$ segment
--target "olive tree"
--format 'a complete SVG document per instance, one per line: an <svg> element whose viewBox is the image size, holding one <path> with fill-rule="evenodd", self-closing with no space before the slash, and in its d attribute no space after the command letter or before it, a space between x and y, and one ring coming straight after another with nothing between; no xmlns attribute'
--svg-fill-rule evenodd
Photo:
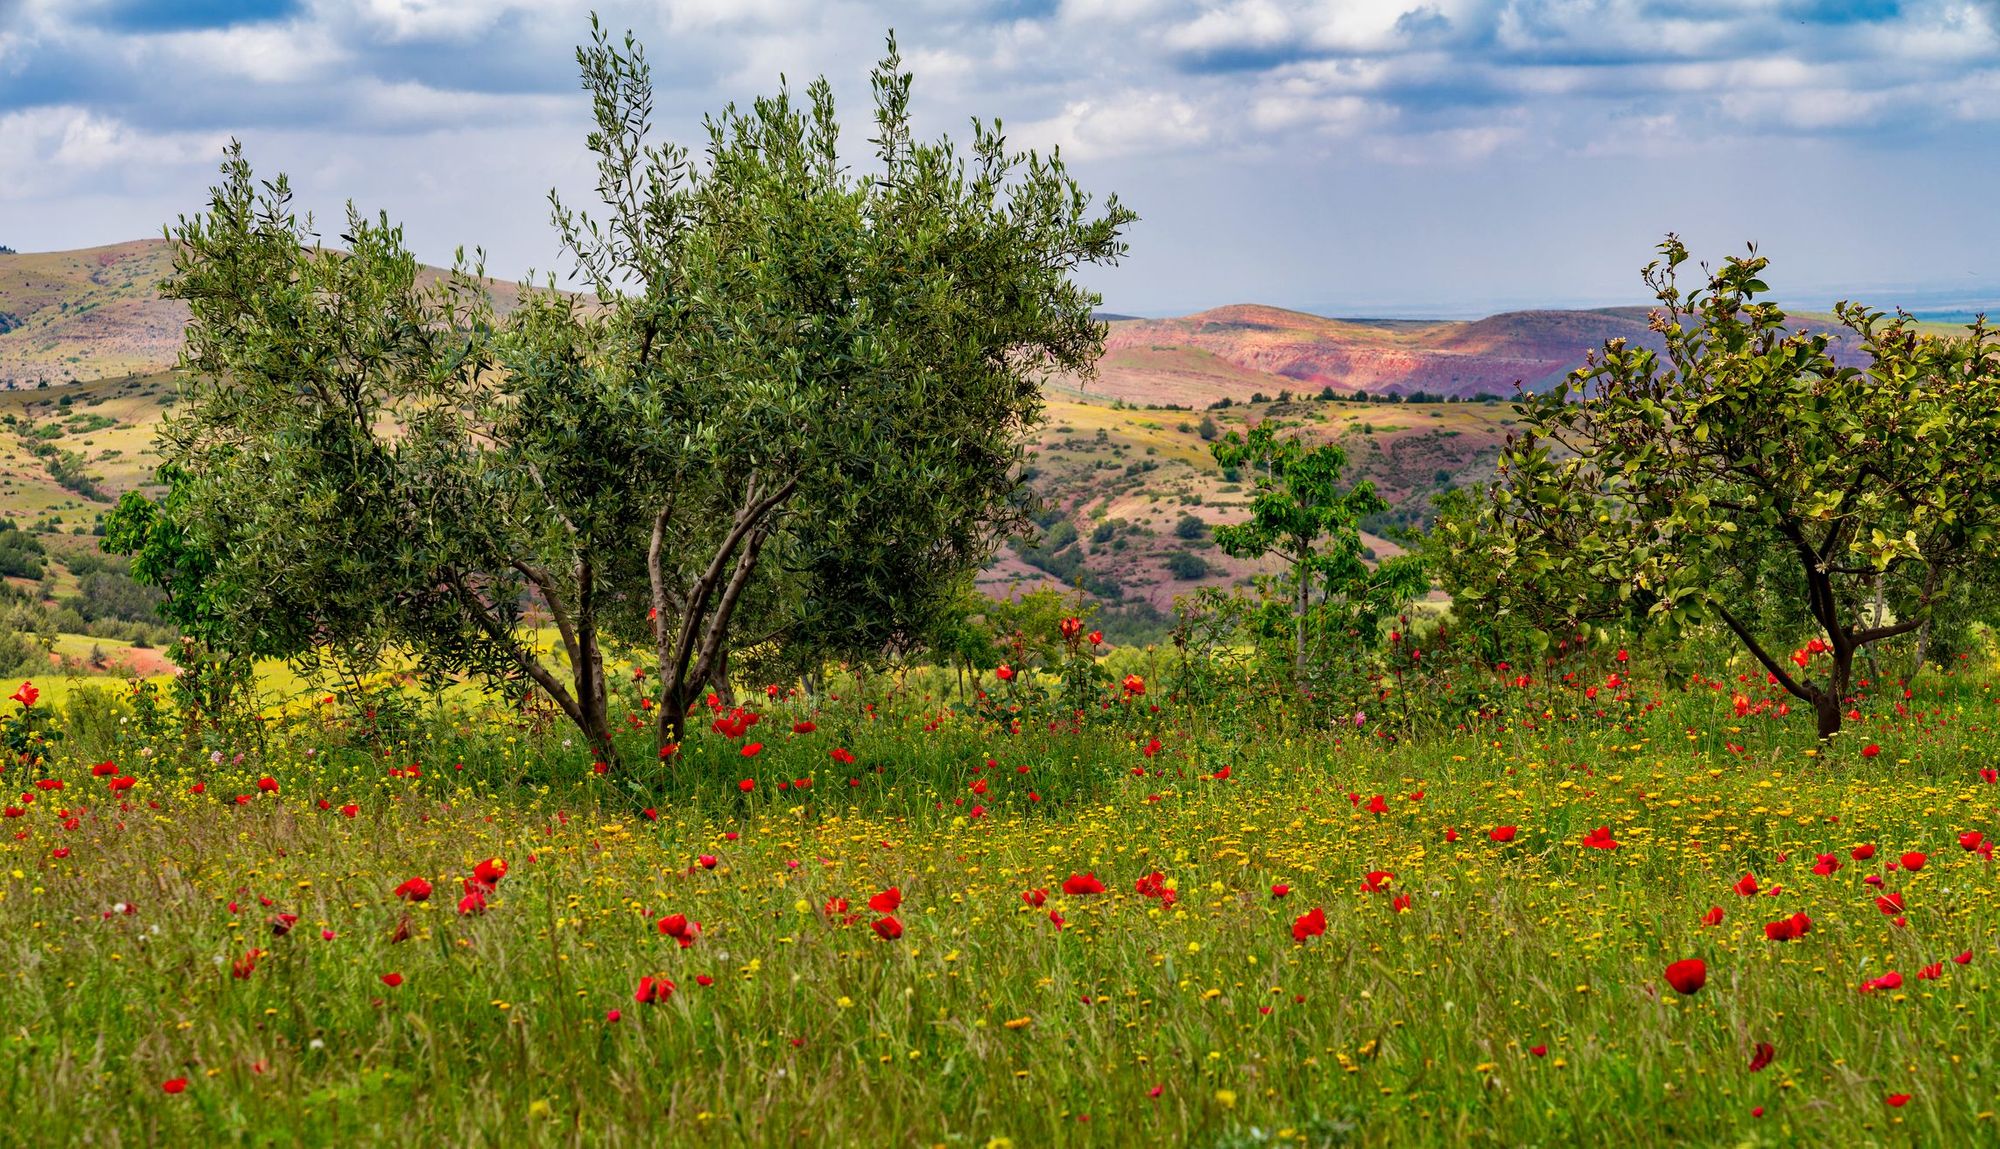
<svg viewBox="0 0 2000 1149"><path fill-rule="evenodd" d="M594 26L577 59L594 108L599 207L590 215L553 196L554 218L585 293L524 286L518 306L502 315L476 264L440 278L422 273L387 220L350 215L338 250L322 246L291 209L285 180L260 185L234 149L207 213L180 222L169 294L190 304L183 400L164 431L169 461L194 480L179 527L220 557L221 609L240 634L263 633L297 657L367 644L410 651L432 673L531 681L563 710L603 760L616 761L608 699L607 646L655 663L661 750L679 737L688 708L736 650L789 651L798 659L878 654L914 638L1019 518L1022 450L1048 372L1089 370L1103 344L1095 297L1073 279L1083 265L1116 261L1132 214L1111 198L1097 209L1055 157L1008 150L998 124L974 122L970 147L911 139L909 85L893 44L876 72L873 170L857 175L842 156L833 98L825 81L711 116L700 153L650 140L654 90L643 50Z"/></svg>
<svg viewBox="0 0 2000 1149"><path fill-rule="evenodd" d="M2000 340L1981 321L1959 335L1923 332L1913 320L1842 302L1835 310L1844 337L1804 330L1764 296L1767 261L1752 252L1723 262L1699 287L1684 290L1676 276L1689 255L1671 236L1644 275L1660 304L1652 322L1664 345L1659 352L1613 340L1550 393L1520 397L1523 426L1502 451L1498 478L1477 514L1444 526L1465 557L1452 571L1459 602L1534 620L1543 630L1623 616L1677 624L1712 619L1724 625L1784 690L1812 706L1823 738L1840 730L1857 651L1922 627L1948 595L1994 560L2000 516Z"/></svg>

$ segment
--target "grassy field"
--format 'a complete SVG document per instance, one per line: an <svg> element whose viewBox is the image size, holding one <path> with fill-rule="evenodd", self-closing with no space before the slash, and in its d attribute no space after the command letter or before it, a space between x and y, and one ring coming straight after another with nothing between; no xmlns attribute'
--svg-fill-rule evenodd
<svg viewBox="0 0 2000 1149"><path fill-rule="evenodd" d="M35 765L17 764L1 864L0 1094L13 1144L864 1144L868 1145L1975 1144L1993 1140L2000 887L1980 846L1996 825L1994 681L1928 676L1907 700L1885 697L1832 746L1814 745L1808 717L1732 705L1753 687L1638 688L1616 703L1495 691L1495 719L1404 742L1369 729L1317 735L1236 719L1119 703L1093 731L1015 734L922 694L774 702L744 740L702 730L671 765L599 772L563 732L518 715L450 708L398 718L311 706L239 746L183 747L134 718L95 717ZM1665 972L1687 958L1705 962L1706 985L1684 996ZM480 905L460 904L485 859L507 863ZM419 876L435 891L419 903L395 892ZM1803 937L1772 941L1798 914L1810 919Z"/></svg>

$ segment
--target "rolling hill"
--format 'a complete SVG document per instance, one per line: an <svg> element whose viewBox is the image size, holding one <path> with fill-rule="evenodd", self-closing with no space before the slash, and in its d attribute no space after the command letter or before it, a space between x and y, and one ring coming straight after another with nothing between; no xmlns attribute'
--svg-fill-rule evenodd
<svg viewBox="0 0 2000 1149"><path fill-rule="evenodd" d="M1105 354L1094 377L1049 380L1047 418L1033 447L1031 482L1045 506L1038 539L1010 542L981 580L992 594L1081 583L1130 627L1154 627L1175 596L1201 585L1244 583L1259 567L1221 554L1207 528L1247 516L1247 493L1209 456L1207 438L1275 418L1348 450L1351 479L1374 481L1393 509L1369 524L1368 544L1378 554L1395 553L1386 531L1422 520L1437 490L1486 480L1511 422L1512 385L1545 386L1607 338L1648 339L1643 310L1514 312L1471 322L1329 319L1258 305L1235 305L1176 319L1111 318ZM150 480L153 427L175 397L171 371L186 311L156 294L171 254L164 240L148 240L80 251L0 255L0 517L47 540L62 594L75 580L60 570L64 554L90 550L90 529L118 494ZM1451 402L1384 402L1392 396L1449 397ZM493 285L502 308L514 302L512 285Z"/></svg>

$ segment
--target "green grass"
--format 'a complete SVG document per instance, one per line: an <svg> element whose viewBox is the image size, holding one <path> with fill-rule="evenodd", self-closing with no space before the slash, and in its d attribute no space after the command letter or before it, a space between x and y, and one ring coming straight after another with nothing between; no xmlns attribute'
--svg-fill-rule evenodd
<svg viewBox="0 0 2000 1149"><path fill-rule="evenodd" d="M1659 693L1660 709L1493 726L1408 742L1261 728L1219 711L1196 738L1172 711L1116 707L1096 734L1006 734L966 716L942 720L924 693L825 703L812 733L792 734L801 706L774 706L753 732L760 755L703 731L672 768L597 775L563 732L457 706L396 721L325 706L270 724L257 744L177 747L172 732L99 721L53 752L63 791L38 791L1 845L0 1099L19 1143L930 1144L1977 1144L1992 1137L1998 889L1989 863L1956 843L1964 830L1994 831L1992 680L1930 678L1904 718L1884 704L1827 751L1814 747L1805 717L1735 719L1727 692ZM489 855L512 865L483 916L455 913L461 880ZM876 937L866 899L899 886L901 939ZM1707 960L1707 988L1681 998L1661 970L1685 956ZM1767 942L1762 925L1801 911L1814 925L1799 942ZM1904 928L1877 910L1867 872L1907 898ZM138 783L115 797L85 763L112 756ZM654 925L675 912L702 922L700 940L683 949ZM419 874L437 885L429 903L407 907L391 891ZM669 1001L637 1004L633 988L648 974L677 984ZM1292 922L1318 906L1327 933L1295 945ZM1173 905L1133 889L1155 869L1173 885ZM1070 873L1096 873L1107 894L1064 895ZM1882 868L1909 849L1931 855L1920 874ZM1857 992L1887 968L1907 979L1900 991ZM1600 825L1621 844L1609 852L1580 845ZM1745 871L1779 896L1733 893ZM1776 1046L1769 1069L1747 1068L1757 1042ZM229 968L254 948L266 953L241 980ZM1830 877L1810 872L1819 852L1844 862Z"/></svg>

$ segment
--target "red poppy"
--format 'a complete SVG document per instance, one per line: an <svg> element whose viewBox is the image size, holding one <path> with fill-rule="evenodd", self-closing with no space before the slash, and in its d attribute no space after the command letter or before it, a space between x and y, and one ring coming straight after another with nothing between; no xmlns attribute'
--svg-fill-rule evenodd
<svg viewBox="0 0 2000 1149"><path fill-rule="evenodd" d="M1758 1042L1749 1064L1749 1072L1760 1072L1770 1064L1775 1055L1775 1048L1768 1042Z"/></svg>
<svg viewBox="0 0 2000 1149"><path fill-rule="evenodd" d="M1040 908L1045 904L1048 893L1046 889L1038 888L1022 892L1021 897L1025 904L1034 908Z"/></svg>
<svg viewBox="0 0 2000 1149"><path fill-rule="evenodd" d="M760 742L750 742L743 746L740 752L741 756L748 758L757 756L761 751L764 745Z"/></svg>
<svg viewBox="0 0 2000 1149"><path fill-rule="evenodd" d="M161 1086L164 1093L171 1094L182 1094L188 1086L188 1079L184 1077L178 1077L164 1081Z"/></svg>
<svg viewBox="0 0 2000 1149"><path fill-rule="evenodd" d="M1958 840L1962 848L1968 851L1977 851L1984 840L1983 834L1978 831L1967 831L1959 835Z"/></svg>
<svg viewBox="0 0 2000 1149"><path fill-rule="evenodd" d="M390 972L380 976L381 982L391 988L396 988L401 986L404 981L403 975L398 972Z"/></svg>
<svg viewBox="0 0 2000 1149"><path fill-rule="evenodd" d="M902 897L899 887L892 886L870 898L868 904L870 909L878 913L888 914L896 911L902 903Z"/></svg>
<svg viewBox="0 0 2000 1149"><path fill-rule="evenodd" d="M353 818L358 814L358 805L350 803L342 806L339 811L344 817Z"/></svg>
<svg viewBox="0 0 2000 1149"><path fill-rule="evenodd" d="M1900 892L1893 892L1877 898L1875 903L1878 909L1885 915L1891 916L1903 912L1905 908L1903 896Z"/></svg>
<svg viewBox="0 0 2000 1149"><path fill-rule="evenodd" d="M1146 689L1146 685L1142 677L1132 673L1124 679L1122 684L1125 692L1133 696L1144 696Z"/></svg>
<svg viewBox="0 0 2000 1149"><path fill-rule="evenodd" d="M1080 874L1072 873L1063 883L1064 894L1075 896L1100 894L1105 892L1105 887L1093 874Z"/></svg>
<svg viewBox="0 0 2000 1149"><path fill-rule="evenodd" d="M1900 1108L1907 1104L1911 1099L1912 1095L1908 1094L1890 1094L1885 1099L1886 1103L1893 1108Z"/></svg>
<svg viewBox="0 0 2000 1149"><path fill-rule="evenodd" d="M903 936L903 926L897 918L892 915L886 915L871 923L871 927L876 934L886 940L895 940Z"/></svg>
<svg viewBox="0 0 2000 1149"><path fill-rule="evenodd" d="M1403 894L1392 897L1392 911L1399 913L1407 911L1412 903L1412 895Z"/></svg>
<svg viewBox="0 0 2000 1149"><path fill-rule="evenodd" d="M641 1004L656 1004L666 1002L676 989L675 984L664 975L641 977L633 996L634 1001Z"/></svg>
<svg viewBox="0 0 2000 1149"><path fill-rule="evenodd" d="M1764 927L1767 939L1775 941L1795 940L1810 931L1812 923L1810 918L1802 912L1795 914L1790 918L1768 923Z"/></svg>
<svg viewBox="0 0 2000 1149"><path fill-rule="evenodd" d="M1746 873L1732 886L1735 892L1742 896L1754 896L1759 890L1759 884L1754 874Z"/></svg>
<svg viewBox="0 0 2000 1149"><path fill-rule="evenodd" d="M279 784L272 778L268 776L258 778L257 788L260 792L271 793L275 793L279 792Z"/></svg>
<svg viewBox="0 0 2000 1149"><path fill-rule="evenodd" d="M1529 1048L1528 1052L1532 1055L1538 1058L1542 1058L1546 1056L1547 1048L1546 1044L1539 1044Z"/></svg>
<svg viewBox="0 0 2000 1149"><path fill-rule="evenodd" d="M1699 991L1706 983L1707 969L1705 962L1698 958L1689 958L1672 963L1665 968L1664 976L1669 985L1677 992L1683 995L1691 995Z"/></svg>
<svg viewBox="0 0 2000 1149"><path fill-rule="evenodd" d="M1828 876L1838 871L1842 866L1837 854L1829 853L1816 854L1816 862L1812 872L1817 875Z"/></svg>
<svg viewBox="0 0 2000 1149"><path fill-rule="evenodd" d="M712 855L702 855L698 857L697 862L702 868L712 870L718 865L718 859Z"/></svg>
<svg viewBox="0 0 2000 1149"><path fill-rule="evenodd" d="M1581 844L1585 847L1604 850L1614 850L1619 848L1619 843L1612 839L1608 826L1601 826L1586 834Z"/></svg>
<svg viewBox="0 0 2000 1149"><path fill-rule="evenodd" d="M1970 963L1973 956L1973 952L1969 950L1953 956L1951 960L1957 964L1964 965Z"/></svg>
<svg viewBox="0 0 2000 1149"><path fill-rule="evenodd" d="M817 728L815 723L809 720L804 720L793 723L793 732L796 734L807 734L814 733Z"/></svg>
<svg viewBox="0 0 2000 1149"><path fill-rule="evenodd" d="M394 893L395 897L413 902L422 902L427 900L433 892L433 886L423 877L412 877L395 888Z"/></svg>
<svg viewBox="0 0 2000 1149"><path fill-rule="evenodd" d="M1864 758L1873 758L1877 756L1881 753L1881 749L1878 744L1871 743L1863 747L1861 752Z"/></svg>
<svg viewBox="0 0 2000 1149"><path fill-rule="evenodd" d="M1309 937L1324 936L1327 926L1326 914L1322 908L1316 907L1296 919L1291 930L1296 943L1303 943Z"/></svg>
<svg viewBox="0 0 2000 1149"><path fill-rule="evenodd" d="M1274 884L1270 891L1273 898L1282 898L1286 896L1291 892L1289 886L1284 884Z"/></svg>
<svg viewBox="0 0 2000 1149"><path fill-rule="evenodd" d="M1062 930L1067 923L1065 918L1056 910L1049 910L1048 919L1051 923L1058 931Z"/></svg>
<svg viewBox="0 0 2000 1149"><path fill-rule="evenodd" d="M467 891L457 904L457 912L462 916L482 914L486 911L487 907L484 889L467 889Z"/></svg>
<svg viewBox="0 0 2000 1149"><path fill-rule="evenodd" d="M1361 892L1379 892L1386 888L1388 884L1394 880L1395 876L1391 871L1378 870L1367 873L1360 888Z"/></svg>
<svg viewBox="0 0 2000 1149"><path fill-rule="evenodd" d="M25 707L32 707L38 699L41 692L29 681L25 681L10 698Z"/></svg>
<svg viewBox="0 0 2000 1149"><path fill-rule="evenodd" d="M120 772L119 768L113 761L105 761L92 766L91 771L93 777L110 777L117 776Z"/></svg>
<svg viewBox="0 0 2000 1149"><path fill-rule="evenodd" d="M1724 912L1721 906L1713 906L1702 916L1701 923L1705 926L1717 926L1724 920Z"/></svg>
<svg viewBox="0 0 2000 1149"><path fill-rule="evenodd" d="M1872 859L1876 853L1876 847L1872 844L1864 844L1854 847L1850 852L1851 859L1858 861L1864 861Z"/></svg>
<svg viewBox="0 0 2000 1149"><path fill-rule="evenodd" d="M854 753L844 748L835 747L830 753L830 757L836 762L843 765L851 765L856 759Z"/></svg>
<svg viewBox="0 0 2000 1149"><path fill-rule="evenodd" d="M265 953L260 949L252 948L239 958L234 960L231 967L232 977L238 980L247 980L254 972L260 959Z"/></svg>
<svg viewBox="0 0 2000 1149"><path fill-rule="evenodd" d="M496 887L499 881L505 877L509 868L508 863L494 856L477 864L474 875L477 880L489 887Z"/></svg>
<svg viewBox="0 0 2000 1149"><path fill-rule="evenodd" d="M1900 860L1903 867L1912 872L1922 871L1927 862L1927 856L1920 852L1913 851L1903 854Z"/></svg>
<svg viewBox="0 0 2000 1149"><path fill-rule="evenodd" d="M1921 980L1936 980L1941 977L1943 970L1942 962L1935 962L1921 968L1916 976Z"/></svg>
<svg viewBox="0 0 2000 1149"><path fill-rule="evenodd" d="M1015 671L1008 664L1002 664L996 668L995 675L1001 681L1011 681L1015 676Z"/></svg>
<svg viewBox="0 0 2000 1149"><path fill-rule="evenodd" d="M1885 989L1893 990L1902 988L1904 980L1899 972L1891 970L1882 975L1863 983L1860 991L1865 993Z"/></svg>
<svg viewBox="0 0 2000 1149"><path fill-rule="evenodd" d="M1499 843L1505 843L1513 841L1517 832L1517 827L1513 825L1504 825L1494 828L1489 834L1490 840Z"/></svg>

